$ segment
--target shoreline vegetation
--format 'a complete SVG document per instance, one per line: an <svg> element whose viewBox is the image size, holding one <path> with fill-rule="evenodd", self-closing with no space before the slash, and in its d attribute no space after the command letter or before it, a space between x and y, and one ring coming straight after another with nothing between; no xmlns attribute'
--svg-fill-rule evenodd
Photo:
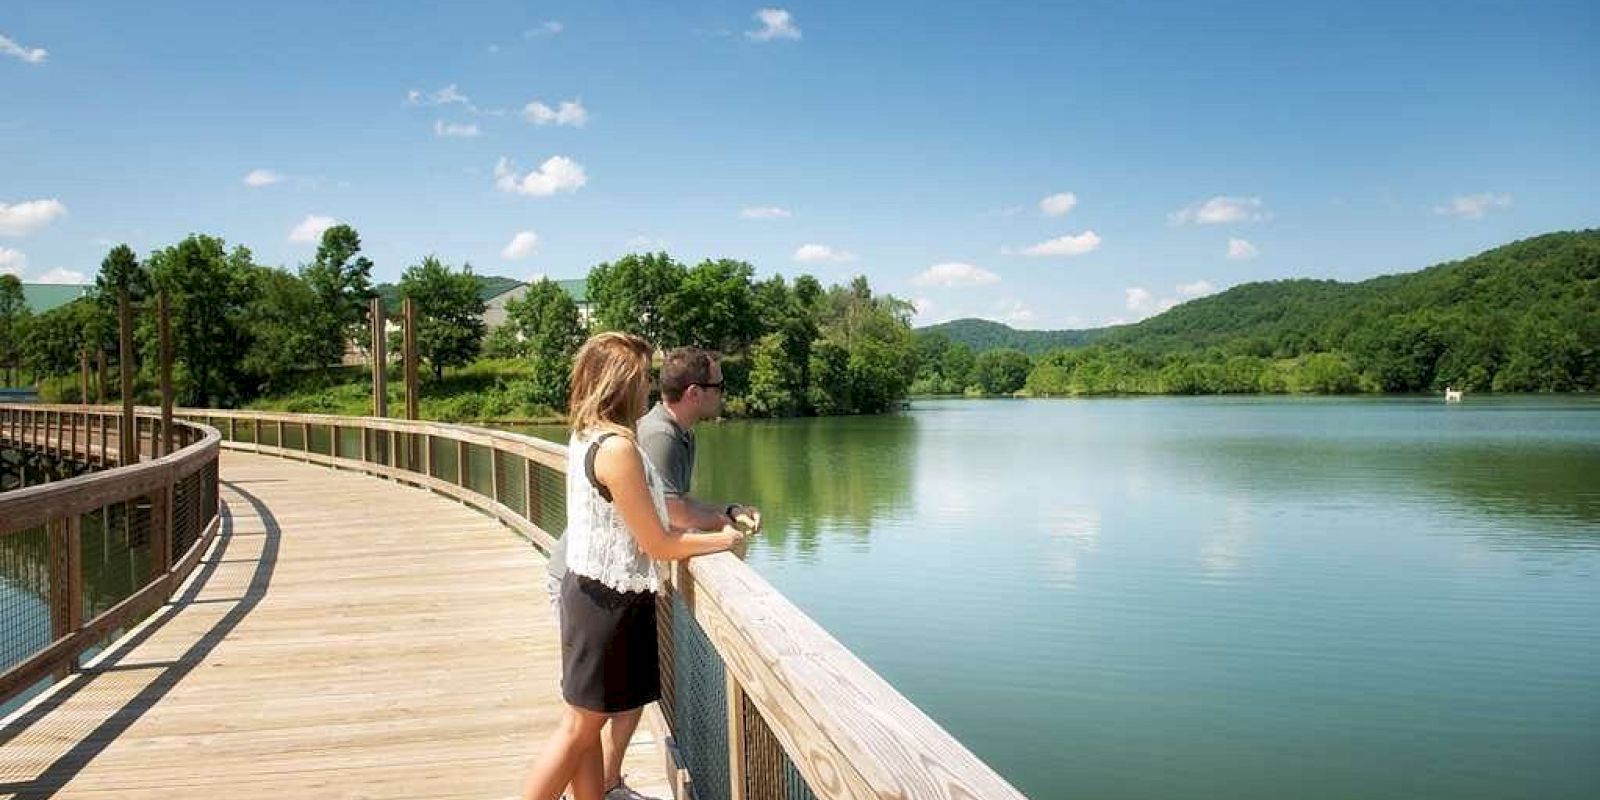
<svg viewBox="0 0 1600 800"><path fill-rule="evenodd" d="M864 277L826 288L813 276L756 280L752 264L723 258L686 266L665 253L627 255L589 271L586 314L556 283L542 279L506 305L506 323L490 331L482 323L487 287L503 288L510 280L456 269L431 256L406 269L397 287L373 287L356 231L343 225L327 230L314 260L295 271L255 265L248 249L197 234L140 262L126 246L109 253L90 295L36 316L29 314L14 276L0 276L0 367L7 379L28 372L46 402L77 402L79 350L105 349L109 374L115 376L115 298L122 289L141 302L165 290L171 302L178 404L355 415L370 414L371 376L367 366L340 366L348 342L364 342L367 299L410 297L420 309L421 416L437 421L559 425L570 359L588 333L615 328L641 334L664 349L688 343L723 352L729 419L885 413L921 397L1437 394L1447 386L1477 394L1593 392L1600 389L1600 230L1545 234L1424 270L1354 282L1290 280L1246 284L1180 305L1137 324L1085 331L1019 331L985 320L960 320L913 331L911 304L873 291ZM155 402L153 302L143 302L136 328L136 394L140 402ZM390 373L390 408L404 404L396 363Z"/></svg>

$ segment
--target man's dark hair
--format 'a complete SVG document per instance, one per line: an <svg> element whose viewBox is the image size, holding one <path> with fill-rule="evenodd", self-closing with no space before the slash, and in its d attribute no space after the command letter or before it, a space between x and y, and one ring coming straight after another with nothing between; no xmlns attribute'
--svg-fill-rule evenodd
<svg viewBox="0 0 1600 800"><path fill-rule="evenodd" d="M670 402L678 402L690 385L711 383L711 368L720 358L719 354L697 347L687 346L672 349L664 354L660 374L660 390L663 398Z"/></svg>

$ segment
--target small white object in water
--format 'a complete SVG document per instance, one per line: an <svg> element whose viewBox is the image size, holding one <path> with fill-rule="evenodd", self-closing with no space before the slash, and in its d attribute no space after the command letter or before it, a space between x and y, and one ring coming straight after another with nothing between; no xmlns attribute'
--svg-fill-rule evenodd
<svg viewBox="0 0 1600 800"><path fill-rule="evenodd" d="M1461 402L1463 398L1463 391L1447 387L1445 391L1445 400L1447 403L1454 402Z"/></svg>

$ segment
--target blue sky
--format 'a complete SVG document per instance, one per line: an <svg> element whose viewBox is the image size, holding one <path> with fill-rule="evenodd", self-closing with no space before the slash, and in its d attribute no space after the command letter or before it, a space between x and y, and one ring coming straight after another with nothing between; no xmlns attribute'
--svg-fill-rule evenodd
<svg viewBox="0 0 1600 800"><path fill-rule="evenodd" d="M199 231L250 247L261 263L295 267L312 257L314 232L329 219L356 225L383 281L430 253L489 275L571 277L632 250L664 248L686 263L713 256L746 259L764 274L809 272L828 282L866 273L877 288L919 302L921 322L980 315L1025 327L1083 327L1141 318L1184 298L1253 280L1308 276L1347 279L1415 269L1536 233L1600 225L1600 3L976 3L472 2L81 3L15 0L0 11L0 268L33 279L91 278L110 243L127 242L143 254Z"/></svg>

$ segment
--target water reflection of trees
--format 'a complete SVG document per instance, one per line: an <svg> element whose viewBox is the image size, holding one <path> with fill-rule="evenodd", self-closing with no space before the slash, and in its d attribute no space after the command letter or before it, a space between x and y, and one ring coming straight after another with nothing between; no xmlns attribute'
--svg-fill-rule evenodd
<svg viewBox="0 0 1600 800"><path fill-rule="evenodd" d="M885 416L738 422L706 425L697 429L697 460L694 493L702 497L752 503L761 507L767 519L760 546L814 552L825 530L867 537L875 520L905 511L912 504L917 422L912 416Z"/></svg>
<svg viewBox="0 0 1600 800"><path fill-rule="evenodd" d="M1505 545L1537 536L1543 546L1600 546L1600 496L1595 476L1600 475L1600 446L1550 441L1419 442L1405 445L1356 441L1301 443L1287 441L1215 440L1194 443L1205 450L1207 470L1200 474L1247 492L1287 493L1306 492L1328 497L1356 493L1432 499L1448 509L1513 521L1517 529L1506 532Z"/></svg>

